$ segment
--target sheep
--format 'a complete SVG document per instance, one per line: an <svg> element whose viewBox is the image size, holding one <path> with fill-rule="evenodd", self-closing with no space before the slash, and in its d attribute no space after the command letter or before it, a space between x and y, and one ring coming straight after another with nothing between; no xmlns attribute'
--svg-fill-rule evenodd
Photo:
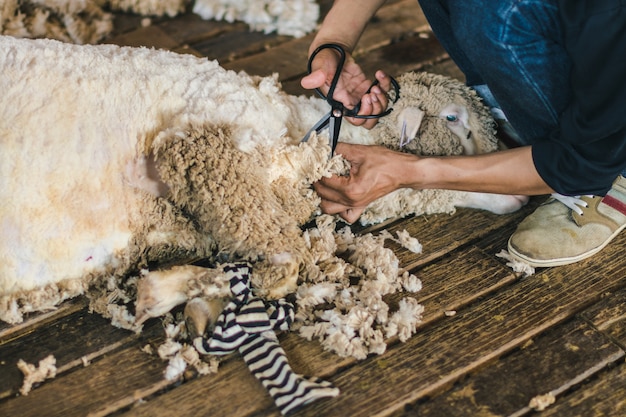
<svg viewBox="0 0 626 417"><path fill-rule="evenodd" d="M310 185L324 176L346 171L347 164L339 155L329 159L330 149L326 133L301 144L300 139L329 108L320 98L288 95L282 91L276 76L258 77L226 70L213 61L165 51L107 45L81 46L50 40L31 40L0 36L0 49L4 51L0 64L0 197L3 203L0 209L0 319L12 323L19 322L25 312L52 308L64 299L88 292L94 297L92 307L101 314L115 315L110 301L136 298L135 316L127 317L129 327L168 312L173 307L197 296L212 300L228 297L228 283L220 266L227 262L245 260L254 264L253 287L264 298L280 298L311 285L308 300L327 297L324 280L350 286L347 277L359 269L375 278L363 287L381 294L401 288L418 288L414 277L401 269L378 237L354 237L346 229L336 234L336 219L319 214L319 198ZM401 76L402 94L390 118L370 131L344 123L340 139L351 143L398 143L407 117L417 112L408 108L419 101L408 85L416 75ZM432 189L412 195L423 199L411 209L414 214L448 212L465 203L464 193ZM441 124L442 112L450 103L446 102L432 114L426 107L421 128L409 130L433 132L441 125L449 133L435 137L449 153L461 153L466 134ZM456 104L467 113L475 151L495 150L492 128L474 128L473 120L490 127L490 122L464 101ZM506 206L510 212L523 205L515 196L485 195L481 208ZM423 133L404 149L430 149L429 138ZM376 207L377 218L396 216L398 209ZM189 264L193 259L207 258L214 264L208 268ZM301 226L313 219L317 227L303 232ZM366 255L361 257L358 247L376 247ZM153 265L175 265L169 269L154 269ZM465 91L461 84L450 81L452 87ZM337 253L351 253L346 262ZM381 350L374 341L369 348Z"/></svg>

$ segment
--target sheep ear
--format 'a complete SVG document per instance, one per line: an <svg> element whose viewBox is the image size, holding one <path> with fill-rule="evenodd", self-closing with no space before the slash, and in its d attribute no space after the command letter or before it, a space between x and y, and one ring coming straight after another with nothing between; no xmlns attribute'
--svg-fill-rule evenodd
<svg viewBox="0 0 626 417"><path fill-rule="evenodd" d="M403 147L413 140L416 136L424 116L424 112L416 107L408 107L399 112L397 119L397 125L400 135L399 146Z"/></svg>

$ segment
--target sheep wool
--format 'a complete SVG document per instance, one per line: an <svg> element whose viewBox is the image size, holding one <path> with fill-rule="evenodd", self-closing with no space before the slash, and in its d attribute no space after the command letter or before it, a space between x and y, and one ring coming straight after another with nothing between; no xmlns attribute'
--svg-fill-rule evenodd
<svg viewBox="0 0 626 417"><path fill-rule="evenodd" d="M28 38L49 38L79 44L96 44L110 34L113 28L113 15L103 10L129 12L149 17L154 16L175 16L183 12L193 3L192 11L204 19L224 20L229 22L242 21L248 24L253 31L276 32L281 35L301 37L315 29L319 16L319 5L313 0L168 0L1 0L0 5L0 34Z"/></svg>
<svg viewBox="0 0 626 417"><path fill-rule="evenodd" d="M174 306L191 302L185 310L196 329L204 329L230 295L227 265L243 261L251 265L250 283L259 297L275 300L295 293L297 312L292 328L339 354L361 358L384 351L389 337L408 338L419 323L422 309L408 293L422 288L419 279L403 269L393 252L382 243L392 235L354 234L334 217L319 213L320 200L310 185L324 176L346 172L350 164L338 155L331 158L327 132L301 143L302 136L329 108L323 99L284 94L276 76L257 77L225 70L214 61L165 51L107 45L74 45L51 40L34 40L0 36L0 200L0 320L18 324L27 312L51 309L67 298L87 293L93 310L111 319L114 324L139 331L146 319L166 315ZM402 94L392 114L371 131L343 123L340 140L353 143L380 144L410 152L433 148L444 155L494 150L492 120L485 117L479 99L458 82L423 73L406 73L399 78ZM522 205L516 197L430 190L390 196L368 208L370 222L399 215L450 212L459 205L501 212L514 211ZM403 291L408 295L398 311L390 311L382 296ZM417 252L422 248L417 239L400 233L396 241ZM182 348L164 355L177 357L172 369L180 371ZM191 264L202 258L204 266Z"/></svg>
<svg viewBox="0 0 626 417"><path fill-rule="evenodd" d="M205 19L224 20L230 22L238 20L248 23L253 31L261 31L265 33L276 32L280 35L286 35L300 38L316 28L319 17L319 6L315 0L195 0L192 11Z"/></svg>

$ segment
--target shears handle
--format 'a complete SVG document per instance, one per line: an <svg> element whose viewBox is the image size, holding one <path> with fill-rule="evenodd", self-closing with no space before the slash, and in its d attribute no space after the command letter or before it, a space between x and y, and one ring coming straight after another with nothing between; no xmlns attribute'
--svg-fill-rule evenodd
<svg viewBox="0 0 626 417"><path fill-rule="evenodd" d="M312 63L317 54L324 49L333 49L339 53L339 61L328 91L326 95L322 92L320 88L315 89L316 93L330 104L335 117L339 117L336 113L339 109L343 116L362 119L371 119L383 117L389 114L393 110L390 108L381 113L369 115L358 115L361 105L361 101L352 109L346 109L342 103L334 99L333 96L346 60L346 54L344 49L340 45L328 43L321 45L314 50L309 59L307 67L309 75L312 71ZM392 102L397 102L400 96L400 87L396 80L392 77L389 78L394 89L395 95ZM370 93L372 88L380 83L376 79L365 93Z"/></svg>
<svg viewBox="0 0 626 417"><path fill-rule="evenodd" d="M345 50L340 45L327 43L329 44L324 44L317 47L311 55L308 62L307 68L309 75L312 71L312 63L317 54L324 49L332 49L338 52L340 57L337 67L329 88L327 95L324 95L320 88L316 88L315 90L319 96L331 104L333 108L337 107L336 104L340 105L343 109L343 105L333 99L334 92L339 80L346 58Z"/></svg>

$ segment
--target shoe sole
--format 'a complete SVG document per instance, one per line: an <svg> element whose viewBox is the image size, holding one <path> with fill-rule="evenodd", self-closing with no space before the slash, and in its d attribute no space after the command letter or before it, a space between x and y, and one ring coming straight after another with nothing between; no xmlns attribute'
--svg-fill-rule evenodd
<svg viewBox="0 0 626 417"><path fill-rule="evenodd" d="M527 264L533 267L550 267L567 265L581 261L590 257L596 254L606 247L626 226L626 223L619 228L601 245L589 251L574 257L561 258L545 260L540 260L527 257L515 250L510 243L510 237L507 245L509 254L516 260Z"/></svg>

